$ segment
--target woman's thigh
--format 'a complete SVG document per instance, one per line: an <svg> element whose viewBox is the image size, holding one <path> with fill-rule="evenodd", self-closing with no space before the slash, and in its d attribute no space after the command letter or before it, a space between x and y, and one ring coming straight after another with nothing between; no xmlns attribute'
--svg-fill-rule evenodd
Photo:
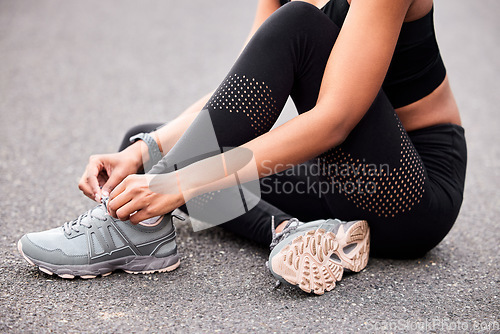
<svg viewBox="0 0 500 334"><path fill-rule="evenodd" d="M416 147L401 123L392 106L383 92L381 91L364 117L341 145L322 154L320 158L325 170L323 176L331 186L326 194L330 211L334 217L344 220L365 219L370 224L372 254L387 257L412 257L421 256L438 244L446 236L458 215L457 202L451 203L443 192L443 187L447 188L447 183L457 177L445 171L449 162L432 164L433 159L426 155L424 162L419 151L423 146ZM449 155L453 137L445 133L436 141L426 133L422 136L428 139L427 147L432 147L432 154L443 157L446 161L455 159ZM435 176L436 169L445 168L439 175L445 176L439 181ZM450 141L448 146L438 144L444 141Z"/></svg>

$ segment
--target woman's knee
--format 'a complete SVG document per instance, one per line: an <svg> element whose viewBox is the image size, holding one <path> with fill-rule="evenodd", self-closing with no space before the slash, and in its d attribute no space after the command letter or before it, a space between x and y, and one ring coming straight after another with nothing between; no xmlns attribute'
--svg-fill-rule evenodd
<svg viewBox="0 0 500 334"><path fill-rule="evenodd" d="M259 30L263 30L263 35L269 38L275 37L282 38L287 35L292 36L297 36L297 34L308 34L324 38L326 33L330 31L336 36L340 29L319 9L315 6L303 1L293 1L281 7L266 20Z"/></svg>
<svg viewBox="0 0 500 334"><path fill-rule="evenodd" d="M292 1L281 7L276 11L276 15L286 16L288 19L299 22L297 21L316 19L322 16L326 16L317 7L309 3L302 1Z"/></svg>

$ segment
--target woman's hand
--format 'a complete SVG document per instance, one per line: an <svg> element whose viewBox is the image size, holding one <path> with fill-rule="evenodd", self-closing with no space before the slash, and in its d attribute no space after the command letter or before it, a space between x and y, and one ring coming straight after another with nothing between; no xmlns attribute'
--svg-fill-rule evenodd
<svg viewBox="0 0 500 334"><path fill-rule="evenodd" d="M139 145L135 144L121 152L112 154L95 155L91 156L84 172L79 182L79 189L87 196L93 200L99 202L102 196L108 196L111 191L124 179L129 175L137 173L138 169L142 166L142 158Z"/></svg>
<svg viewBox="0 0 500 334"><path fill-rule="evenodd" d="M109 201L107 205L110 215L121 220L130 220L134 225L146 219L165 214L172 211L185 203L184 197L180 190L175 173L155 175L148 174L144 175L129 175L111 192Z"/></svg>

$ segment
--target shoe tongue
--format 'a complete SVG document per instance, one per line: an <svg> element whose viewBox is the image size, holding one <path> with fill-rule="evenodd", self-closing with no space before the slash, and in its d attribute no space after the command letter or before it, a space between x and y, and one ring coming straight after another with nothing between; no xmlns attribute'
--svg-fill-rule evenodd
<svg viewBox="0 0 500 334"><path fill-rule="evenodd" d="M109 197L102 197L101 202L101 204L94 208L92 212L92 215L102 219L104 219L108 213L107 205L109 201Z"/></svg>
<svg viewBox="0 0 500 334"><path fill-rule="evenodd" d="M104 219L107 213L107 207L104 205L106 204L100 204L93 209L92 214L95 217L97 217L101 219Z"/></svg>

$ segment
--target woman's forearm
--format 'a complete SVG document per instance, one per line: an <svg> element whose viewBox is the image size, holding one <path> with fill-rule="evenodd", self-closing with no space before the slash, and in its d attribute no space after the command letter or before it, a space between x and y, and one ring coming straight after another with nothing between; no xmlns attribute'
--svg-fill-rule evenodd
<svg viewBox="0 0 500 334"><path fill-rule="evenodd" d="M233 173L236 165L238 179L240 183L251 181L269 175L274 174L311 159L333 147L342 143L346 135L342 130L336 131L336 121L327 121L326 113L314 109L306 113L300 115L277 128L260 136L236 149L192 164L178 171L179 181L186 201L195 196L211 191L227 188L236 185Z"/></svg>

